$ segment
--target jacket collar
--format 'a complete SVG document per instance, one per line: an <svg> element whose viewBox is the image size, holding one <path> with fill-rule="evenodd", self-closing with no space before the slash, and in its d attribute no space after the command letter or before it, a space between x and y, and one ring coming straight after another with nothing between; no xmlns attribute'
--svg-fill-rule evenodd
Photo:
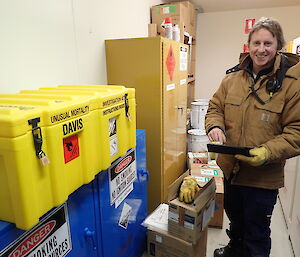
<svg viewBox="0 0 300 257"><path fill-rule="evenodd" d="M249 53L245 53L247 54L241 54L240 57L240 61L239 68L244 70L251 74L252 76L253 70L253 63ZM274 74L279 67L280 65L280 58L279 54L276 54L274 63L272 66L262 70L257 74L257 77L261 77L259 76L264 75L268 74L270 75Z"/></svg>
<svg viewBox="0 0 300 257"><path fill-rule="evenodd" d="M279 69L281 60L280 55L283 54L288 58L288 62L290 67L286 74L288 76L296 79L300 78L300 56L290 53L277 53L275 57L275 61L273 67L265 69L259 72L258 77L262 75L269 74L267 75L271 76L276 73L276 70ZM249 53L241 53L240 55L238 68L244 70L252 75L252 60Z"/></svg>

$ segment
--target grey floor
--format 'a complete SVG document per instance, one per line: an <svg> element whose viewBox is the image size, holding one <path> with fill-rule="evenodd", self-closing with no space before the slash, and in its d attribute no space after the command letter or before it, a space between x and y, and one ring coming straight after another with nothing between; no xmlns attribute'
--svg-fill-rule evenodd
<svg viewBox="0 0 300 257"><path fill-rule="evenodd" d="M278 200L274 210L271 223L271 228L272 248L270 257L294 257L291 245L289 239L285 222L281 206L279 199ZM207 253L207 257L213 257L213 251L217 248L222 247L228 243L228 238L225 232L225 229L228 228L228 220L225 214L223 229L217 229L209 228L208 235Z"/></svg>
<svg viewBox="0 0 300 257"><path fill-rule="evenodd" d="M271 228L272 248L270 257L294 257L290 241L289 240L286 226L281 206L279 199L278 200L274 210L271 223ZM214 249L225 246L228 242L228 238L225 232L225 229L228 228L228 220L225 214L223 229L209 228L208 233L207 253L206 257L213 257L213 253ZM146 257L147 255L145 252L142 257Z"/></svg>

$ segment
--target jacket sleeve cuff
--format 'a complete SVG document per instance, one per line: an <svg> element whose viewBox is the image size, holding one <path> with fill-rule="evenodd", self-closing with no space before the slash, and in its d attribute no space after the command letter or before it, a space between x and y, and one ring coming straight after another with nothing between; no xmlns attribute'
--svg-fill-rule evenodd
<svg viewBox="0 0 300 257"><path fill-rule="evenodd" d="M226 135L224 130L219 126L213 126L209 128L208 127L207 134L208 134L212 129L217 128L221 129L223 131L224 135Z"/></svg>

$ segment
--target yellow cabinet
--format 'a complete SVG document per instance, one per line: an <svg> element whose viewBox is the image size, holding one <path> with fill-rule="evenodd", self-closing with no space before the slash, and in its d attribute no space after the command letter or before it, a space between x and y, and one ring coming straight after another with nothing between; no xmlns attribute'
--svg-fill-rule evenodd
<svg viewBox="0 0 300 257"><path fill-rule="evenodd" d="M108 84L121 84L136 89L137 117L137 128L142 129L146 129L146 134L147 168L150 174L148 186L148 200L149 212L155 209L159 203L166 201L168 186L184 172L186 168L186 118L187 96L187 68L188 48L186 45L160 37L154 37L150 38L120 39L106 41L106 50L107 74Z"/></svg>

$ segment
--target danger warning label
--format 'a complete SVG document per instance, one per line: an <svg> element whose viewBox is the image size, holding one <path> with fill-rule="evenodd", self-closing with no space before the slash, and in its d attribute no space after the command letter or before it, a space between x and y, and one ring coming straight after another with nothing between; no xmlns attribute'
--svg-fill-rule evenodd
<svg viewBox="0 0 300 257"><path fill-rule="evenodd" d="M166 65L169 76L171 81L173 80L173 76L175 68L176 63L176 59L174 55L174 53L171 45L170 48L168 52L168 55L166 59Z"/></svg>
<svg viewBox="0 0 300 257"><path fill-rule="evenodd" d="M6 248L0 252L0 257L64 257L70 252L72 248L72 244L70 234L69 222L67 212L67 208L65 203L52 212L42 220L33 228L25 233Z"/></svg>
<svg viewBox="0 0 300 257"><path fill-rule="evenodd" d="M69 137L63 139L64 158L65 162L66 163L67 163L76 158L80 155L79 148L78 138L78 134L76 134Z"/></svg>
<svg viewBox="0 0 300 257"><path fill-rule="evenodd" d="M109 169L109 181L110 197L110 201L111 205L124 193L129 186L133 184L137 177L135 151L130 151L127 155L113 163L111 167Z"/></svg>

